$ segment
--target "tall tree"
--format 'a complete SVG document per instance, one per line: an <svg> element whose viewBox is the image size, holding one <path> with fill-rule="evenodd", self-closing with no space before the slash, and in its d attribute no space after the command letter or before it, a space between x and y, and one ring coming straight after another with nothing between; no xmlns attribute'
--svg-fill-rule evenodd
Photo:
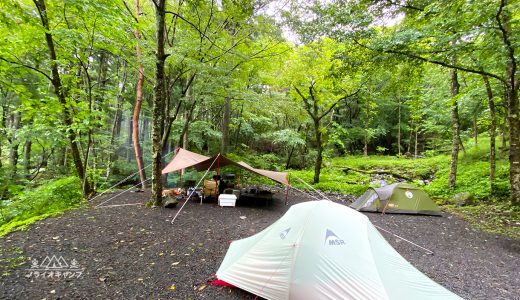
<svg viewBox="0 0 520 300"><path fill-rule="evenodd" d="M144 72L142 60L142 53L140 45L141 39L141 35L139 31L139 20L141 13L139 0L136 0L136 4L135 8L136 14L135 19L137 24L134 30L134 35L136 42L136 55L138 62L138 77L136 85L136 98L132 118L132 138L134 151L141 184L141 188L146 188L146 175L142 152L139 135L139 119L141 112L143 94Z"/></svg>
<svg viewBox="0 0 520 300"><path fill-rule="evenodd" d="M496 129L497 127L495 102L492 88L489 79L487 75L482 76L484 82L487 96L490 119L489 138L490 136L490 172L489 176L491 193L493 193L495 189L495 183L496 161Z"/></svg>
<svg viewBox="0 0 520 300"><path fill-rule="evenodd" d="M156 71L154 92L153 109L152 142L152 197L150 201L153 205L158 206L162 205L162 191L163 187L162 182L162 149L163 151L162 138L164 127L165 87L165 61L167 57L165 50L165 27L166 5L166 0L154 0L156 25L156 56L155 60L156 66Z"/></svg>
<svg viewBox="0 0 520 300"><path fill-rule="evenodd" d="M359 83L345 74L339 75L337 70L340 70L341 61L335 57L339 46L329 39L326 38L321 41L305 46L301 46L298 50L292 64L289 68L288 73L297 97L303 102L303 107L312 120L315 141L315 145L317 153L314 169L314 183L318 183L320 179L320 174L323 161L323 152L325 144L323 138L326 129L322 121L327 116L334 110L339 103L357 94L359 90L350 93L346 90L353 90Z"/></svg>
<svg viewBox="0 0 520 300"><path fill-rule="evenodd" d="M56 52L51 28L48 17L48 12L45 4L45 0L33 0L36 7L43 27L45 31L45 38L48 50L48 54L50 59L51 72L51 76L46 76L51 82L54 88L54 91L62 107L63 121L68 128L68 137L74 164L79 178L84 179L83 190L84 196L89 196L93 192L92 187L86 176L82 159L80 153L77 139L77 135L73 127L73 117L67 99L67 88L63 86L58 66L58 60Z"/></svg>
<svg viewBox="0 0 520 300"><path fill-rule="evenodd" d="M451 108L452 134L452 147L450 165L450 171L449 175L448 186L453 189L456 184L456 179L458 159L459 150L460 134L459 120L458 103L459 92L460 86L457 73L457 70L453 69L450 71L451 79L451 97L452 95L451 103L452 101Z"/></svg>

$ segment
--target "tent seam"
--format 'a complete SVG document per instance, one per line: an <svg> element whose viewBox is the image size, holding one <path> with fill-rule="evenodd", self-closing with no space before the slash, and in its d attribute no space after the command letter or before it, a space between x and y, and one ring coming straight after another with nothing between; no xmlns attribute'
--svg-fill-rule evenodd
<svg viewBox="0 0 520 300"><path fill-rule="evenodd" d="M390 299L390 298L387 292L385 285L383 284L383 280L380 273L378 268L376 266L375 269L377 273L380 284L383 288L384 293L386 297L386 299ZM366 221L365 232L365 236L367 236L368 240L368 245L370 249L370 254L371 252L373 258L375 254L373 251L371 241L370 243L370 238L368 234L368 228L371 223L368 221L367 223ZM373 259L372 261L374 262ZM375 263L374 264L375 266Z"/></svg>

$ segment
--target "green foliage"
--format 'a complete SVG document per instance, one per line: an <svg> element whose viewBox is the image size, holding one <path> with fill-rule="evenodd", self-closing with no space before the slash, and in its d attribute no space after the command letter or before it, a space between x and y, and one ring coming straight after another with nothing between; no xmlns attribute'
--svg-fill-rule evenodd
<svg viewBox="0 0 520 300"><path fill-rule="evenodd" d="M358 196L364 192L369 185L378 186L378 181L373 179L369 173L376 170L389 175L384 178L389 184L397 180L403 180L391 175L396 174L402 177L410 179L414 184L422 185L428 194L440 203L455 203L453 198L456 194L465 192L470 193L477 203L503 203L507 201L509 194L509 187L508 174L509 166L507 160L497 160L494 190L492 193L489 181L489 164L487 155L489 139L481 138L479 145L467 149L466 154L460 154L457 176L457 184L454 190L448 187L448 180L450 160L449 155L440 155L429 157L413 159L390 156L348 156L333 158L325 162L320 183L313 186L320 190L339 192ZM291 175L297 176L308 183L312 182L312 173L309 169L305 171L291 171ZM305 186L298 181L292 180L292 184L300 188ZM345 168L355 169L344 173ZM356 173L356 169L362 171Z"/></svg>
<svg viewBox="0 0 520 300"><path fill-rule="evenodd" d="M446 203L454 203L453 196L463 192L468 192L476 199L478 203L485 202L506 202L509 195L509 164L507 160L497 160L496 165L494 192L491 191L491 186L489 182L489 159L488 155L489 151L489 138L481 138L479 144L467 149L465 154L459 153L459 163L457 169L457 179L456 186L453 190L448 187L449 166L449 156L438 156L425 159L428 161L437 161L435 175L431 183L425 187L426 191L433 197L438 199Z"/></svg>
<svg viewBox="0 0 520 300"><path fill-rule="evenodd" d="M37 220L53 215L58 214L68 209L75 207L80 204L82 199L81 184L80 180L76 177L70 177L61 179L50 181L30 191L25 191L19 195L11 202L5 206L0 208L0 236L6 234L16 228L25 226Z"/></svg>
<svg viewBox="0 0 520 300"><path fill-rule="evenodd" d="M483 204L472 206L457 207L450 205L445 207L451 212L459 215L470 222L474 226L478 229L489 232L503 234L518 239L520 238L520 208L508 205L509 204Z"/></svg>
<svg viewBox="0 0 520 300"><path fill-rule="evenodd" d="M319 183L312 185L315 189L328 192L335 192L344 194L361 195L365 191L370 179L370 177L366 175L358 173L350 173L346 174L338 168L324 168ZM292 185L300 189L308 190L310 188L306 185L311 183L313 179L313 171L309 170L305 171L304 170L300 171L291 170L290 175L291 185ZM301 180L307 183L307 184L302 183Z"/></svg>

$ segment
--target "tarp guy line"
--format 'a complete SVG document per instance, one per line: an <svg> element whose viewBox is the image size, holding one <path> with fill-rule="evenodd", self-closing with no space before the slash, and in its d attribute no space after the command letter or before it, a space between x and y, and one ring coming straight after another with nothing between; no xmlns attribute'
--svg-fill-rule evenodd
<svg viewBox="0 0 520 300"><path fill-rule="evenodd" d="M295 187L291 187L295 190L299 192L316 200L320 200L319 198L315 196L310 193L307 192L303 190L301 190Z"/></svg>
<svg viewBox="0 0 520 300"><path fill-rule="evenodd" d="M175 220L186 204L187 204L191 197L195 192L198 187L204 179L209 171L212 167L215 162L219 156L217 156L210 166L206 171L199 181L196 186L192 191L184 203L178 211L174 217L171 222L171 224L173 224ZM202 204L202 199L201 197L201 203L199 204Z"/></svg>
<svg viewBox="0 0 520 300"><path fill-rule="evenodd" d="M143 203L129 203L131 204L126 204L110 205L106 205L98 207L99 208L104 208L115 207L128 206L143 205Z"/></svg>
<svg viewBox="0 0 520 300"><path fill-rule="evenodd" d="M120 184L133 176L139 173L140 171L149 167L153 164L153 162L148 165L144 167L132 174L122 180L106 190L92 198L88 200L90 202L101 196L109 191L113 189ZM163 158L175 151L176 150L173 150L164 155L161 157ZM136 184L134 187L137 186ZM146 179L145 183L147 181ZM141 184L141 183L142 182L138 183Z"/></svg>
<svg viewBox="0 0 520 300"><path fill-rule="evenodd" d="M323 194L317 190L309 184L303 180L296 176L294 176L295 178L299 180L303 183L308 186L317 193L325 199L330 201L330 199L329 199Z"/></svg>
<svg viewBox="0 0 520 300"><path fill-rule="evenodd" d="M101 203L94 207L97 208L98 208L109 201L119 196L124 193L128 192L131 188L132 189L138 185L140 185L140 184L148 181L152 179L150 178L149 178L144 181L145 182L140 182L137 184L127 189L116 195Z"/></svg>

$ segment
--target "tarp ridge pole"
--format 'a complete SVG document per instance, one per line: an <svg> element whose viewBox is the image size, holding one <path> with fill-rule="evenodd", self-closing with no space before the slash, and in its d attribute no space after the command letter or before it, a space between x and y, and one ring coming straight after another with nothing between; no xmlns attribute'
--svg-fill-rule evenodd
<svg viewBox="0 0 520 300"><path fill-rule="evenodd" d="M210 166L206 171L194 189L190 194L184 203L174 217L171 222L171 224L173 224L175 220L186 204L187 204L191 197L193 195L200 184L204 179L207 174L212 167L216 160L217 159L215 159ZM200 204L202 204L202 197L201 200Z"/></svg>
<svg viewBox="0 0 520 300"><path fill-rule="evenodd" d="M434 253L434 252L421 246L406 239L400 236L382 228L380 226L374 225L377 228L398 238L415 246L426 251L427 253L428 254L433 255Z"/></svg>

